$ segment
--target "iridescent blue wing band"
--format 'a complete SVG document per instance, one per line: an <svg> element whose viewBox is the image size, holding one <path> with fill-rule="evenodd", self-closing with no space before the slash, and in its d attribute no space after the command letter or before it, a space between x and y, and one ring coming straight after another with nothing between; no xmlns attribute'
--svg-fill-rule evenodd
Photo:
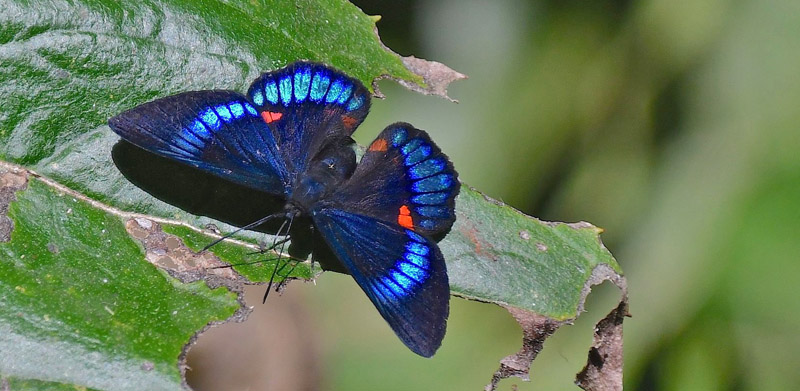
<svg viewBox="0 0 800 391"><path fill-rule="evenodd" d="M426 235L436 235L447 232L455 220L455 199L460 189L457 173L449 160L433 142L427 133L406 123L397 123L387 127L369 146L351 178L339 189L325 201L335 205L351 205L366 214L388 222L395 222L404 227Z"/></svg>
<svg viewBox="0 0 800 391"><path fill-rule="evenodd" d="M446 322L449 312L449 286L444 259L435 242L395 223L387 223L356 211L325 207L320 207L313 212L313 219L323 238L348 270L401 340L414 352L425 357L431 357L441 344L446 328Z"/></svg>
<svg viewBox="0 0 800 391"><path fill-rule="evenodd" d="M140 147L160 155L172 158L235 182L274 194L284 194L285 186L289 176L285 165L279 156L273 134L253 105L241 94L231 91L199 91L184 93L146 103L111 118L109 122L110 128L124 139Z"/></svg>
<svg viewBox="0 0 800 391"><path fill-rule="evenodd" d="M272 129L281 152L290 172L299 174L305 172L309 162L323 148L328 140L350 136L367 115L370 105L369 91L356 79L351 78L339 71L321 64L300 61L281 69L263 74L252 83L247 94L254 104L255 108Z"/></svg>

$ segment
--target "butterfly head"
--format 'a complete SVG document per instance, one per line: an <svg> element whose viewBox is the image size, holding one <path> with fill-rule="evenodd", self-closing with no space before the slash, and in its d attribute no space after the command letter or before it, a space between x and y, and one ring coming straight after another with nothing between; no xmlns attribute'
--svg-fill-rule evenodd
<svg viewBox="0 0 800 391"><path fill-rule="evenodd" d="M316 202L328 195L353 174L356 166L355 151L351 148L352 141L349 137L331 141L311 160L304 174L297 179L289 197L288 202L302 214L306 214L312 209Z"/></svg>

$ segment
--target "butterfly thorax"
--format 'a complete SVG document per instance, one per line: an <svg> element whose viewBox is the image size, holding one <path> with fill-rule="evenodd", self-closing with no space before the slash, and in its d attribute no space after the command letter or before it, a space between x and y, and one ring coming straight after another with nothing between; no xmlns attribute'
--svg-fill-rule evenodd
<svg viewBox="0 0 800 391"><path fill-rule="evenodd" d="M356 166L355 153L352 147L352 140L339 140L329 143L313 158L309 162L304 174L298 176L287 202L287 209L293 209L302 214L308 214L319 200L323 199L337 188L353 174Z"/></svg>

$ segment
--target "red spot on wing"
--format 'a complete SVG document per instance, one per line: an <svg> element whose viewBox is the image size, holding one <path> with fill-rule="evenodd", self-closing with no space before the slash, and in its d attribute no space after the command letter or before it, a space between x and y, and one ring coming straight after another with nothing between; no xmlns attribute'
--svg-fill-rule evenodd
<svg viewBox="0 0 800 391"><path fill-rule="evenodd" d="M283 115L282 113L278 112L262 111L261 115L264 121L269 124L275 121L280 120Z"/></svg>
<svg viewBox="0 0 800 391"><path fill-rule="evenodd" d="M374 141L370 146L368 150L370 151L377 152L383 152L387 151L388 147L388 143L385 139L381 139L379 138Z"/></svg>
<svg viewBox="0 0 800 391"><path fill-rule="evenodd" d="M354 127L357 121L357 119L356 118L345 115L343 117L342 115L342 120L346 128L350 129Z"/></svg>
<svg viewBox="0 0 800 391"><path fill-rule="evenodd" d="M410 214L410 211L406 205L402 205L399 209L398 220L398 224L405 228L409 229L413 229L414 227L412 218Z"/></svg>

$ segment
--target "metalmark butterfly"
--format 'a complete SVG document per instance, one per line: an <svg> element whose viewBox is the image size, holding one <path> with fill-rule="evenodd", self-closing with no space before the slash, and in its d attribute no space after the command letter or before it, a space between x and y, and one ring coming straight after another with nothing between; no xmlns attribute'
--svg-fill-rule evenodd
<svg viewBox="0 0 800 391"><path fill-rule="evenodd" d="M109 124L112 130L131 143L151 152L182 162L239 184L284 197L285 210L260 221L275 217L306 222L313 226L344 267L354 278L401 340L415 353L430 358L438 348L444 336L449 309L449 288L444 259L433 237L447 232L455 221L454 200L459 190L457 174L449 160L431 140L427 133L406 123L388 125L371 144L357 164L351 135L367 115L370 105L369 92L359 81L325 65L308 62L297 62L282 69L263 74L252 83L246 96L233 91L218 90L187 92L146 103L111 118Z"/></svg>

